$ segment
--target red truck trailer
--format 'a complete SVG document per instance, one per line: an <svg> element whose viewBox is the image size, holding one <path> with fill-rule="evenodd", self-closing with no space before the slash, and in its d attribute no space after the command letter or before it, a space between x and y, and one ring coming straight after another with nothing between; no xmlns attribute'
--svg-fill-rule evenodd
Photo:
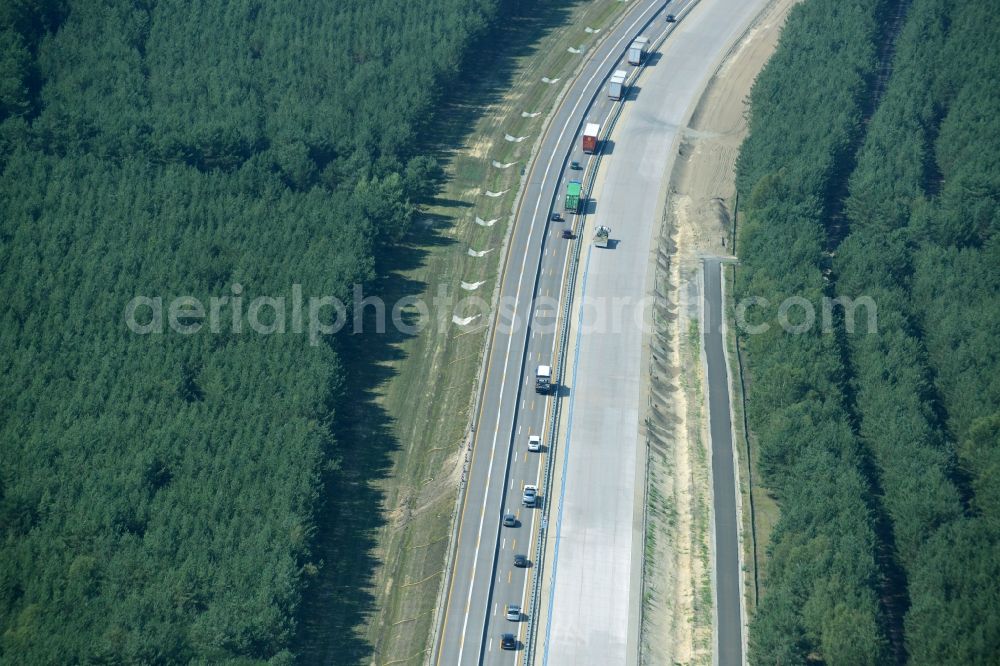
<svg viewBox="0 0 1000 666"><path fill-rule="evenodd" d="M585 153L592 154L597 152L598 136L600 129L600 125L596 123L588 123L585 128L582 140L582 148Z"/></svg>

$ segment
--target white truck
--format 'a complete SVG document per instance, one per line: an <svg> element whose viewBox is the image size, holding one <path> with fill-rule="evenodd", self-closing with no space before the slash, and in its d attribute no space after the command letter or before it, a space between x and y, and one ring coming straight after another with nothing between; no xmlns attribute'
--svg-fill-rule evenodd
<svg viewBox="0 0 1000 666"><path fill-rule="evenodd" d="M550 392L551 388L552 370L550 366L546 365L537 365L535 388L536 392L546 394Z"/></svg>
<svg viewBox="0 0 1000 666"><path fill-rule="evenodd" d="M594 244L598 247L606 248L609 246L610 232L610 228L606 226L601 225L596 227L594 238Z"/></svg>
<svg viewBox="0 0 1000 666"><path fill-rule="evenodd" d="M625 91L625 84L627 76L627 72L623 70L616 70L610 78L608 93L609 98L613 100L620 100L624 97Z"/></svg>
<svg viewBox="0 0 1000 666"><path fill-rule="evenodd" d="M627 57L629 64L634 65L640 65L643 61L646 55L649 41L647 37L637 37L630 46Z"/></svg>

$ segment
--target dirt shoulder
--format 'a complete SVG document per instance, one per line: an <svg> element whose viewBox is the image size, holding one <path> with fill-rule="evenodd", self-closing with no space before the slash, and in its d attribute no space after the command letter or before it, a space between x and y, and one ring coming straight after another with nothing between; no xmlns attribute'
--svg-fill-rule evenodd
<svg viewBox="0 0 1000 666"><path fill-rule="evenodd" d="M711 496L698 316L700 256L730 254L735 195L735 162L746 131L745 102L757 74L775 49L786 14L797 0L774 0L725 59L710 82L682 136L666 202L657 257L655 312L658 332L651 340L649 379L647 514L642 634L642 662L646 664L681 663L712 663L712 601L710 541ZM755 602L753 539L744 538L749 612ZM740 450L745 532L750 532L748 506L756 506L755 515L766 509L760 502L748 503L745 454ZM736 423L742 423L741 396L733 396ZM760 552L767 530L761 530L759 516L755 551ZM743 442L740 427L737 442Z"/></svg>

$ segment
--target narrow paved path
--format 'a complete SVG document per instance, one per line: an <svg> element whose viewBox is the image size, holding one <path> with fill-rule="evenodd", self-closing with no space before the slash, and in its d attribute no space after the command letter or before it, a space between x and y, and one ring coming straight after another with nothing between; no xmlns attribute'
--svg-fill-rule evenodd
<svg viewBox="0 0 1000 666"><path fill-rule="evenodd" d="M729 379L724 345L723 316L724 303L721 284L722 266L718 258L706 258L704 262L704 304L702 325L708 392L708 414L711 438L715 563L716 662L722 666L739 665L743 659L739 549Z"/></svg>

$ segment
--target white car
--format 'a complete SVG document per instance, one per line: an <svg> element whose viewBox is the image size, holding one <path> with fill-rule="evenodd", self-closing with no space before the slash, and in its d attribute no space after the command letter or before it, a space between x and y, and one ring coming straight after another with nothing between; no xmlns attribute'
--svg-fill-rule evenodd
<svg viewBox="0 0 1000 666"><path fill-rule="evenodd" d="M533 452L537 452L541 450L541 439L539 435L530 435L528 442L528 451Z"/></svg>
<svg viewBox="0 0 1000 666"><path fill-rule="evenodd" d="M521 610L519 605L513 604L507 604L505 611L506 619L510 621L520 621L521 617Z"/></svg>
<svg viewBox="0 0 1000 666"><path fill-rule="evenodd" d="M534 507L537 499L537 486L533 485L525 485L523 491L522 504L527 507Z"/></svg>

